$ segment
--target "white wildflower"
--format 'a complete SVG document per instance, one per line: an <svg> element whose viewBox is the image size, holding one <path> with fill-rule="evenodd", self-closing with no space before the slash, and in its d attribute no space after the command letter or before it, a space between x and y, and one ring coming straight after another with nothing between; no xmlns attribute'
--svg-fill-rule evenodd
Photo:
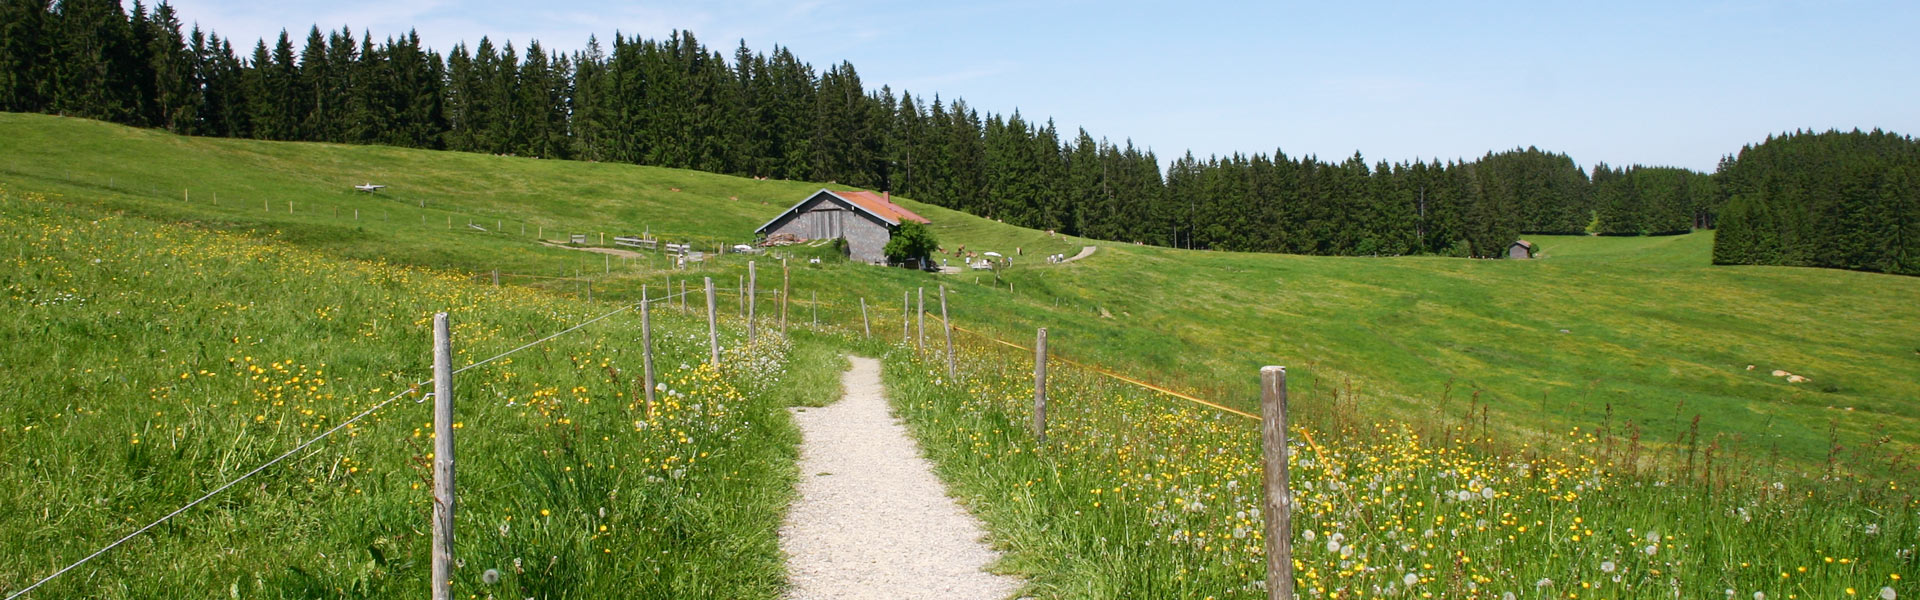
<svg viewBox="0 0 1920 600"><path fill-rule="evenodd" d="M1656 554L1658 550L1658 544L1651 544L1647 546L1642 550L1649 556L1652 556Z"/></svg>
<svg viewBox="0 0 1920 600"><path fill-rule="evenodd" d="M1600 565L1600 570L1605 573L1612 573L1616 571L1617 566L1613 561L1607 560L1609 561L1603 561Z"/></svg>
<svg viewBox="0 0 1920 600"><path fill-rule="evenodd" d="M1406 573L1402 579L1405 585L1409 587L1416 585L1419 581L1419 576L1414 573Z"/></svg>
<svg viewBox="0 0 1920 600"><path fill-rule="evenodd" d="M1879 595L1882 600L1896 600L1897 596L1896 592L1890 587L1882 587L1880 590Z"/></svg>

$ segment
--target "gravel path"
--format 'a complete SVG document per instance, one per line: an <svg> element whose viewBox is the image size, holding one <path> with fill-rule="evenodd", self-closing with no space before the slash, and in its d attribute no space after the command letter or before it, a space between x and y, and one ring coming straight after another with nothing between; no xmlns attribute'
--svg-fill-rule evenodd
<svg viewBox="0 0 1920 600"><path fill-rule="evenodd" d="M851 370L843 374L844 398L828 407L791 409L802 434L799 493L781 530L781 547L789 555L790 600L841 599L967 599L996 600L1009 597L1021 584L1017 578L992 574L981 570L999 557L981 539L985 533L975 519L951 499L904 427L890 415L876 359L853 357Z"/></svg>
<svg viewBox="0 0 1920 600"><path fill-rule="evenodd" d="M1084 246L1082 250L1074 256L1066 258L1061 261L1063 263L1068 263L1080 260L1088 257L1094 254L1098 248L1097 246Z"/></svg>

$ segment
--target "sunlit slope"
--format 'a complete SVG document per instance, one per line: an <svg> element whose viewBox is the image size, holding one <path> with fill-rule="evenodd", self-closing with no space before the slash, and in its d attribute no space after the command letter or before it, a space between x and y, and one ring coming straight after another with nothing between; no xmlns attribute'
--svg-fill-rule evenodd
<svg viewBox="0 0 1920 600"><path fill-rule="evenodd" d="M1260 364L1289 365L1297 403L1310 410L1336 410L1460 423L1472 409L1492 428L1555 430L1603 427L1610 405L1614 432L1625 437L1629 420L1649 444L1671 444L1700 416L1700 447L1719 441L1754 456L1779 455L1810 465L1826 460L1830 427L1837 428L1846 453L1890 458L1917 441L1920 393L1920 278L1796 268L1711 266L1709 233L1657 238L1536 237L1544 257L1530 261L1484 261L1420 257L1344 258L1186 251L1052 236L898 198L928 218L946 248L1007 253L1015 264L999 273L969 271L949 278L832 262L795 265L794 298L820 297L823 320L858 323L857 295L875 306L875 327L897 336L900 290L946 282L957 321L1024 342L1046 325L1055 354L1091 360L1246 406ZM709 244L746 241L756 226L824 183L760 181L679 170L371 147L195 139L78 120L7 114L0 124L0 176L81 201L234 228L253 228L338 254L433 266L557 275L585 271L601 294L629 294L677 273L644 269L595 275L603 257L539 246L529 239L538 231L663 233ZM689 274L734 283L745 265L731 258ZM1044 254L1075 252L1088 243L1101 248L1092 258L1066 265L1047 265ZM393 186L374 195L352 193L349 185L369 181ZM1811 379L1797 384L1769 374L1777 368ZM485 235L462 228L469 221L506 231ZM219 206L201 197L218 189Z"/></svg>
<svg viewBox="0 0 1920 600"><path fill-rule="evenodd" d="M469 223L502 233L563 239L565 233L656 233L705 246L740 237L817 185L791 182L767 182L688 171L584 162L548 161L467 153L421 151L388 147L194 138L79 119L0 113L0 176L113 205L127 198L179 200L174 204L142 205L139 210L228 225L276 228L292 239L352 256L474 268L496 264L532 263L535 256L556 256L528 243L505 247L477 241ZM373 194L357 192L351 186L369 183L389 186Z"/></svg>

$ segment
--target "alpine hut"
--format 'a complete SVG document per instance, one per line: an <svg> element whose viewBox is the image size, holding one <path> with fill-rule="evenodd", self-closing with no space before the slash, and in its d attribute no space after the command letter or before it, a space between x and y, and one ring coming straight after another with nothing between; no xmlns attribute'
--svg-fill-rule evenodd
<svg viewBox="0 0 1920 600"><path fill-rule="evenodd" d="M850 259L873 264L886 264L884 248L904 220L927 224L928 220L890 201L890 194L861 191L835 191L821 189L758 228L755 233L763 237L784 233L805 240L845 238Z"/></svg>

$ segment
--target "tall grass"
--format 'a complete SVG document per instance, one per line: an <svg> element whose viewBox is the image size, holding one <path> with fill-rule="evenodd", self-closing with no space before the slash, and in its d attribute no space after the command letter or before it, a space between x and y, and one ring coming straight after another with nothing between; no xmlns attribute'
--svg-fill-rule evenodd
<svg viewBox="0 0 1920 600"><path fill-rule="evenodd" d="M288 245L161 224L0 188L0 280L9 309L0 314L6 347L0 354L0 490L0 591L16 591L427 376L430 314L448 310L454 323L455 365L468 364L620 306L562 300L536 291L478 286L438 271L378 263L344 262ZM749 350L736 326L725 327L726 368L707 367L705 321L662 310L655 337L661 374L658 403L641 402L638 317L630 311L457 377L459 483L455 589L463 598L775 597L785 584L775 529L789 497L796 436L770 391L787 387L786 343L776 333ZM32 597L392 597L426 591L430 415L416 392L35 592Z"/></svg>
<svg viewBox="0 0 1920 600"><path fill-rule="evenodd" d="M1292 433L1296 580L1302 597L1593 598L1834 598L1912 595L1920 536L1920 499L1896 482L1874 489L1793 474L1774 478L1726 475L1710 482L1662 467L1633 472L1624 466L1627 443L1612 449L1590 431L1568 430L1544 439L1492 432L1493 441L1461 424L1430 437L1402 421L1368 421L1324 428L1295 427ZM936 463L1010 553L1003 567L1030 576L1041 598L1149 597L1265 598L1259 434L1256 422L1123 384L1059 363L1050 370L1048 444L1037 444L1029 428L1032 394L1030 354L968 344L958 380L948 380L943 362L901 346L887 356L885 375L890 396Z"/></svg>

